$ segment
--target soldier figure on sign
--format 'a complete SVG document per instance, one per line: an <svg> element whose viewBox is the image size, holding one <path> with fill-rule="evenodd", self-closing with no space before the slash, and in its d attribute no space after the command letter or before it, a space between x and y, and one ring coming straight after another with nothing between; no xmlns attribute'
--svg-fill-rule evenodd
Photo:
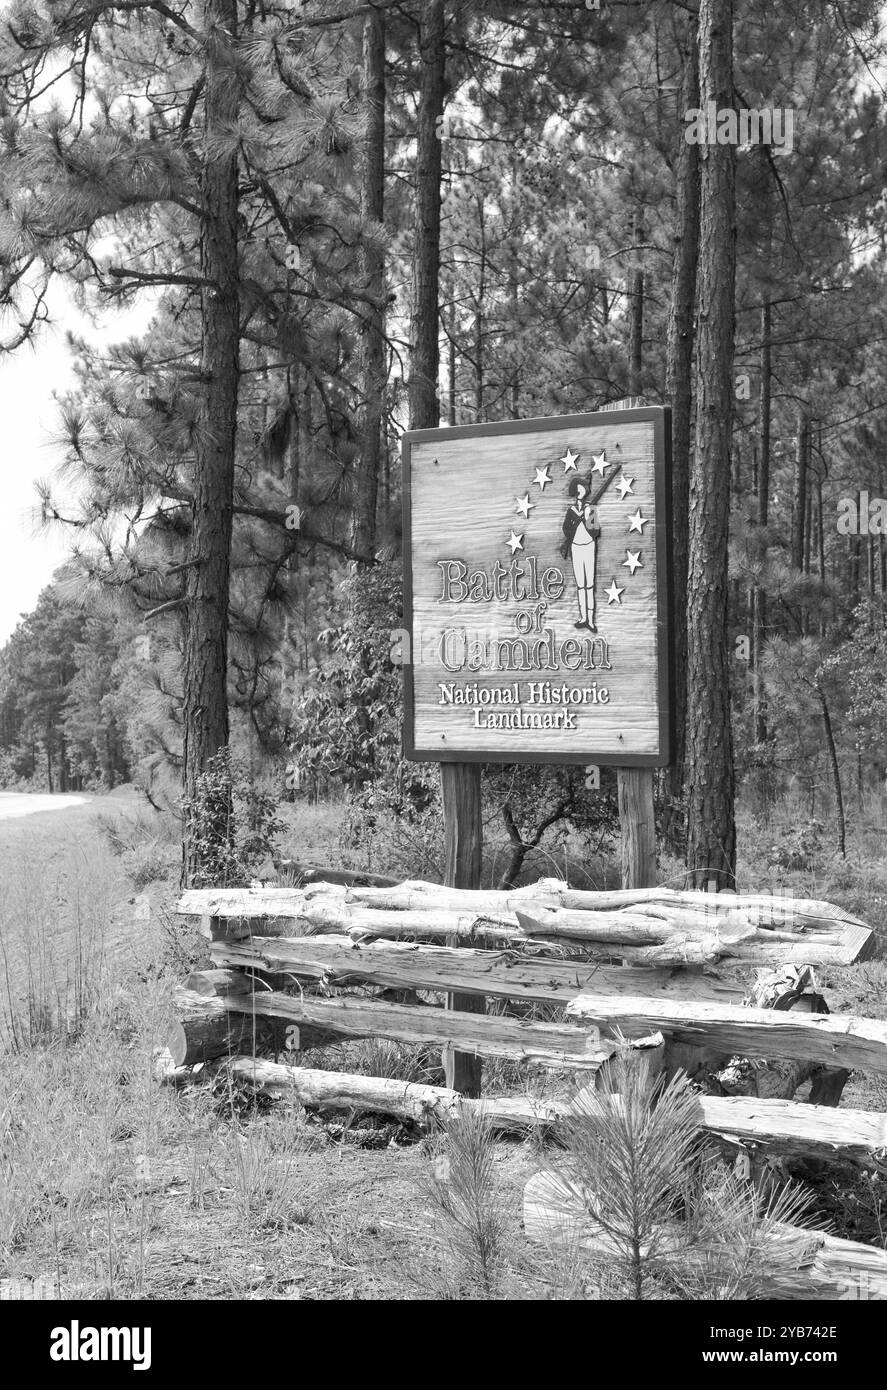
<svg viewBox="0 0 887 1390"><path fill-rule="evenodd" d="M579 477L571 479L568 491L574 502L566 513L563 524L564 541L561 547L561 554L565 559L570 558L577 587L579 618L574 627L596 632L594 587L595 583L597 542L602 534L596 522L596 508L591 501L589 483Z"/></svg>

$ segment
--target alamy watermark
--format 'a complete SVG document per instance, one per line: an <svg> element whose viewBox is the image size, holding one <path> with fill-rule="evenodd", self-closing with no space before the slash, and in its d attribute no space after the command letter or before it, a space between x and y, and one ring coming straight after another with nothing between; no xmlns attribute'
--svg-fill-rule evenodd
<svg viewBox="0 0 887 1390"><path fill-rule="evenodd" d="M685 141L689 144L749 146L762 145L769 147L775 155L791 154L793 148L794 112L792 108L735 109L731 108L718 108L714 101L709 101L704 108L690 108L684 114L684 119L688 124L684 134Z"/></svg>
<svg viewBox="0 0 887 1390"><path fill-rule="evenodd" d="M837 532L843 535L887 535L887 499L878 497L870 498L868 491L862 490L854 497L842 497L837 502Z"/></svg>
<svg viewBox="0 0 887 1390"><path fill-rule="evenodd" d="M122 1361L132 1363L133 1370L148 1370L151 1365L151 1327L105 1327L83 1326L75 1319L67 1326L59 1326L52 1329L49 1355L53 1361Z"/></svg>

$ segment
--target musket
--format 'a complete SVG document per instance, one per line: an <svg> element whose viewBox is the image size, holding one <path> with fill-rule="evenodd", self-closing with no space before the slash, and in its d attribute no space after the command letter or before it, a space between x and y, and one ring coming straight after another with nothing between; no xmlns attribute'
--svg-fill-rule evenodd
<svg viewBox="0 0 887 1390"><path fill-rule="evenodd" d="M587 505L595 507L601 498L612 483L617 475L618 465L614 464L612 466L613 470L611 474L603 479L597 492L589 501Z"/></svg>

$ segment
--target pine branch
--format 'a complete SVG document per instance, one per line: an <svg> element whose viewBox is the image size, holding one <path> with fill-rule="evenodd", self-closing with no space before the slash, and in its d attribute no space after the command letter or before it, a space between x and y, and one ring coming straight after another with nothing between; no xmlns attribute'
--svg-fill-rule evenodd
<svg viewBox="0 0 887 1390"><path fill-rule="evenodd" d="M142 283L150 284L183 285L195 288L211 287L211 282L203 277L172 272L162 273L149 272L120 267L107 267L104 273L116 279L132 279Z"/></svg>

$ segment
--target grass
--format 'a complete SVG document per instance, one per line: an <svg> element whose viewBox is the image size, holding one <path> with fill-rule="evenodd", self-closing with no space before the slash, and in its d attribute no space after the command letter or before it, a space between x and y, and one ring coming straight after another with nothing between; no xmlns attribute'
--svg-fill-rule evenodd
<svg viewBox="0 0 887 1390"><path fill-rule="evenodd" d="M562 1255L552 1261L544 1252L524 1267L520 1226L522 1186L540 1164L537 1142L494 1142L484 1174L485 1189L495 1208L501 1260L488 1263L486 1294L455 1245L429 1189L435 1160L453 1155L444 1136L408 1143L402 1130L349 1117L330 1125L291 1105L263 1108L226 1088L197 1084L177 1089L156 1084L153 1056L169 1021L169 990L201 948L171 913L179 871L173 836L122 798L106 800L102 809L112 820L97 826L94 808L0 825L0 1043L0 1290L39 1290L80 1298L406 1299L464 1295L497 1297L514 1288L521 1298L600 1297ZM804 1174L820 1212L850 1237L885 1245L885 1184L831 1168ZM366 1039L304 1057L306 1064L434 1084L444 1082L439 1056L431 1049ZM860 842L859 857L791 872L798 890L872 908L887 885L874 828ZM823 971L821 983L833 1007L887 1017L887 961L879 958L850 971ZM298 858L333 861L337 807L298 809ZM530 1076L522 1069L491 1063L485 1067L485 1091L564 1090L563 1078ZM742 863L748 876L768 839L791 833L791 814L742 830ZM887 1087L854 1074L844 1102L887 1112ZM143 864L170 851L166 876L145 884Z"/></svg>

